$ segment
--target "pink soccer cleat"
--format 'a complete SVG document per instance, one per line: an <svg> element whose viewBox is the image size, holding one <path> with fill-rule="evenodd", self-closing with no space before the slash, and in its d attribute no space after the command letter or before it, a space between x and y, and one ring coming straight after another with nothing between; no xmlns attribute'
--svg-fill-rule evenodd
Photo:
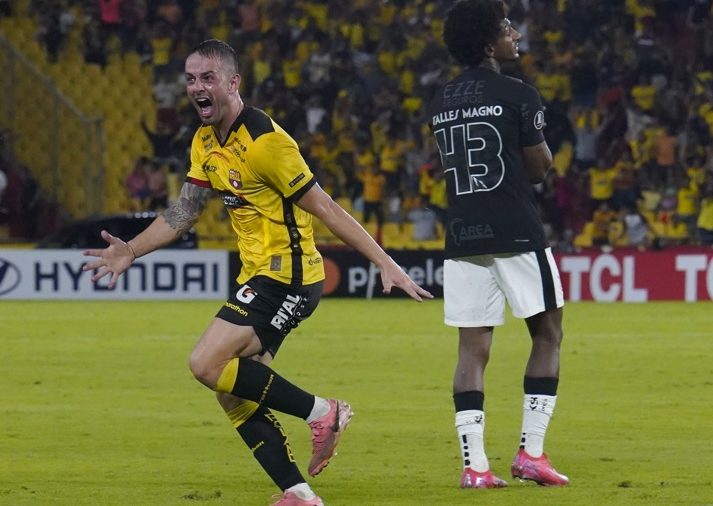
<svg viewBox="0 0 713 506"><path fill-rule="evenodd" d="M353 414L350 404L340 400L329 399L330 408L327 414L315 420L309 424L312 431L312 456L308 468L308 474L313 477L320 473L329 463L332 456L335 455L335 450L341 434L347 427Z"/></svg>
<svg viewBox="0 0 713 506"><path fill-rule="evenodd" d="M569 484L569 478L566 476L557 472L552 466L549 461L547 455L543 453L540 457L535 458L526 453L524 449L520 448L512 463L511 472L512 476L521 480L530 480L544 486L564 486Z"/></svg>
<svg viewBox="0 0 713 506"><path fill-rule="evenodd" d="M465 468L460 481L460 488L477 488L481 489L498 488L502 488L507 487L507 482L497 477L489 470L482 472L478 472L470 468Z"/></svg>
<svg viewBox="0 0 713 506"><path fill-rule="evenodd" d="M286 492L281 495L275 496L272 498L278 500L271 505L273 506L324 506L323 501L317 495L312 499L307 500L301 498L293 492Z"/></svg>

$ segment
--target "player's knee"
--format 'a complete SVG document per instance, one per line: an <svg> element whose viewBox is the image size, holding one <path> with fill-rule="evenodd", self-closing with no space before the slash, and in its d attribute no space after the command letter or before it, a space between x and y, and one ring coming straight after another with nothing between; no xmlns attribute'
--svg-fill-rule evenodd
<svg viewBox="0 0 713 506"><path fill-rule="evenodd" d="M535 336L534 341L552 348L559 348L563 338L563 332L561 328L552 327L541 333Z"/></svg>
<svg viewBox="0 0 713 506"><path fill-rule="evenodd" d="M195 379L210 388L214 388L218 377L218 374L210 364L199 355L193 352L189 360L189 368Z"/></svg>
<svg viewBox="0 0 713 506"><path fill-rule="evenodd" d="M552 324L548 326L547 333L547 339L554 345L559 346L563 339L563 330L561 325Z"/></svg>

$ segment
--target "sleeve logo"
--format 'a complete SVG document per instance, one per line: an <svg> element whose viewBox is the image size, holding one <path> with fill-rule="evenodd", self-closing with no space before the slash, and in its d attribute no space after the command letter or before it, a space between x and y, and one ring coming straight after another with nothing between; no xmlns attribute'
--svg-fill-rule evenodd
<svg viewBox="0 0 713 506"><path fill-rule="evenodd" d="M544 113L543 111L539 111L535 114L533 122L534 126L535 129L540 130L545 126Z"/></svg>
<svg viewBox="0 0 713 506"><path fill-rule="evenodd" d="M305 174L304 173L300 173L299 175L292 180L289 184L290 187L293 187L298 184L301 180L305 178Z"/></svg>

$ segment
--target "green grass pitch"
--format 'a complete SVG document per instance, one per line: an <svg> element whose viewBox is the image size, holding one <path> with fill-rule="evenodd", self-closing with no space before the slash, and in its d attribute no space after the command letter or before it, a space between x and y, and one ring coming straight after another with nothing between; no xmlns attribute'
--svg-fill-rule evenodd
<svg viewBox="0 0 713 506"><path fill-rule="evenodd" d="M450 384L456 355L456 331L442 324L442 301L324 299L316 314L290 335L273 365L277 371L312 393L348 399L357 412L329 468L310 482L329 506L404 505L713 505L713 303L653 303L638 305L578 303L566 306L561 379L557 409L545 445L556 467L571 477L571 487L554 490L512 480L506 490L459 490L460 460L455 434ZM259 468L218 407L211 393L192 379L186 365L190 351L220 302L4 302L0 302L0 340L3 357L0 369L0 505L266 505L277 490ZM486 449L494 472L509 480L509 465L519 440L523 368L530 347L523 322L511 319L496 331L486 383ZM280 415L302 470L309 460L309 433L303 421Z"/></svg>

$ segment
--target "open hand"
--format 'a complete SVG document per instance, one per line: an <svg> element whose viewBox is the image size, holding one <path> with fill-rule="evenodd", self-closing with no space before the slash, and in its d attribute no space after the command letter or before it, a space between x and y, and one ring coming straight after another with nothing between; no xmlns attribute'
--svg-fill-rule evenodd
<svg viewBox="0 0 713 506"><path fill-rule="evenodd" d="M90 261L83 266L83 271L97 270L97 272L91 277L92 283L110 274L111 276L108 287L113 288L121 274L127 270L136 257L131 247L125 242L119 238L112 235L105 230L101 230L101 237L110 245L103 249L92 249L83 251L84 256L96 257L96 259Z"/></svg>
<svg viewBox="0 0 713 506"><path fill-rule="evenodd" d="M412 298L421 303L424 298L433 299L434 296L429 292L418 285L391 259L392 260L380 269L384 294L390 294L392 287L396 286L401 289Z"/></svg>

